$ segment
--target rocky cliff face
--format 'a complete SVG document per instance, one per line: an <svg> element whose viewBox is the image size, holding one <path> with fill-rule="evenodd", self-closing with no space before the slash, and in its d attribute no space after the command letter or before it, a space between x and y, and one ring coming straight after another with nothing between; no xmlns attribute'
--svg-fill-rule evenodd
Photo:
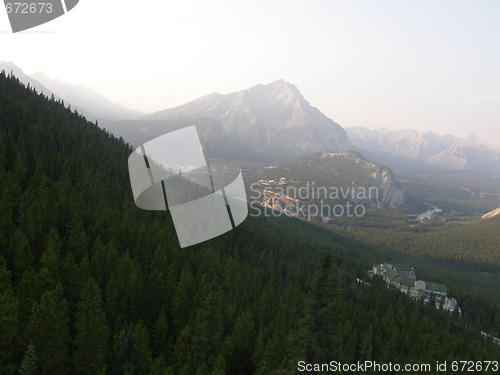
<svg viewBox="0 0 500 375"><path fill-rule="evenodd" d="M390 169L386 168L378 168L377 171L372 174L365 188L376 187L379 193L378 200L370 202L380 208L386 208L395 209L403 207L405 205L406 201L404 192L401 186Z"/></svg>
<svg viewBox="0 0 500 375"><path fill-rule="evenodd" d="M394 174L390 169L367 160L361 154L349 151L337 154L330 153L330 158L341 157L351 160L361 167L368 178L363 184L362 179L357 183L369 192L371 188L376 188L378 193L376 197L370 196L366 199L355 199L353 202L367 204L373 207L391 209L395 209L402 208L406 202L406 198L403 189L397 180ZM353 174L356 172L353 169Z"/></svg>

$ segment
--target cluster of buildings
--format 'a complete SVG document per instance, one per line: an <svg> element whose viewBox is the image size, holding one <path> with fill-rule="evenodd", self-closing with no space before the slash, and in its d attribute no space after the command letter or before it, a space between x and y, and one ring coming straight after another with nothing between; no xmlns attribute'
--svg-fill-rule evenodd
<svg viewBox="0 0 500 375"><path fill-rule="evenodd" d="M394 286L404 293L416 300L421 299L428 303L433 299L437 308L452 312L458 309L459 314L461 312L456 299L448 297L446 285L428 281L418 280L414 268L407 264L392 264L384 263L375 265L367 272L371 277L378 276L383 278L389 286Z"/></svg>
<svg viewBox="0 0 500 375"><path fill-rule="evenodd" d="M267 186L279 185L278 186L287 184L287 181L285 177L281 177L281 178L277 180L273 179L268 180L262 179L258 180L259 184Z"/></svg>

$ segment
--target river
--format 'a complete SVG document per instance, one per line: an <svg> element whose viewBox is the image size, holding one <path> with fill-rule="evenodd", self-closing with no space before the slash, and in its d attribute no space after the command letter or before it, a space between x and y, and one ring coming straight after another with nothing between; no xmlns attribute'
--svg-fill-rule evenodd
<svg viewBox="0 0 500 375"><path fill-rule="evenodd" d="M434 207L434 209L426 211L418 216L418 221L422 221L425 219L431 219L431 218L434 213L438 213L443 211L440 208L436 207Z"/></svg>

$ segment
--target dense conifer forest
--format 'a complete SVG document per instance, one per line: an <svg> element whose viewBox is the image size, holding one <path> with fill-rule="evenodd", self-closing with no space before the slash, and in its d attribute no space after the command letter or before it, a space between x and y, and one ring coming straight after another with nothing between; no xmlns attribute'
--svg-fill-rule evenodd
<svg viewBox="0 0 500 375"><path fill-rule="evenodd" d="M148 212L136 208L129 186L127 160L132 148L56 100L41 96L9 74L0 73L0 374L51 375L144 374L296 374L298 361L321 363L335 360L350 364L359 360L400 363L433 363L446 360L499 360L500 348L481 337L472 322L412 300L376 279L368 286L355 281L377 258L371 249L360 242L293 219L249 218L235 230L208 242L184 249L179 248L169 212ZM482 319L491 325L498 320L497 310L491 308Z"/></svg>
<svg viewBox="0 0 500 375"><path fill-rule="evenodd" d="M389 211L382 213L378 210L372 210L364 217L355 221L351 219L344 221L343 226L351 228L351 232L374 243L387 246L394 249L414 255L460 262L474 265L474 269L497 274L500 274L500 217L496 217L486 220L469 218L460 223L444 224L437 221L431 221L410 225L396 213Z"/></svg>

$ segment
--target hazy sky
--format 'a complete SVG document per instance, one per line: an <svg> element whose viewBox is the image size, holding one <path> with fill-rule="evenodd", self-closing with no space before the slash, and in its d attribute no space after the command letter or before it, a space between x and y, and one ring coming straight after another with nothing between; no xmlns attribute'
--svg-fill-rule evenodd
<svg viewBox="0 0 500 375"><path fill-rule="evenodd" d="M282 78L296 85L308 101L344 127L357 126L398 129L409 128L462 135L473 133L490 142L500 144L500 1L473 0L311 1L222 1L80 0L79 4L65 16L26 32L12 35L5 10L0 10L0 60L11 60L29 73L41 70L51 77L91 87L108 98L133 109L150 112L178 105L212 92L228 93Z"/></svg>

